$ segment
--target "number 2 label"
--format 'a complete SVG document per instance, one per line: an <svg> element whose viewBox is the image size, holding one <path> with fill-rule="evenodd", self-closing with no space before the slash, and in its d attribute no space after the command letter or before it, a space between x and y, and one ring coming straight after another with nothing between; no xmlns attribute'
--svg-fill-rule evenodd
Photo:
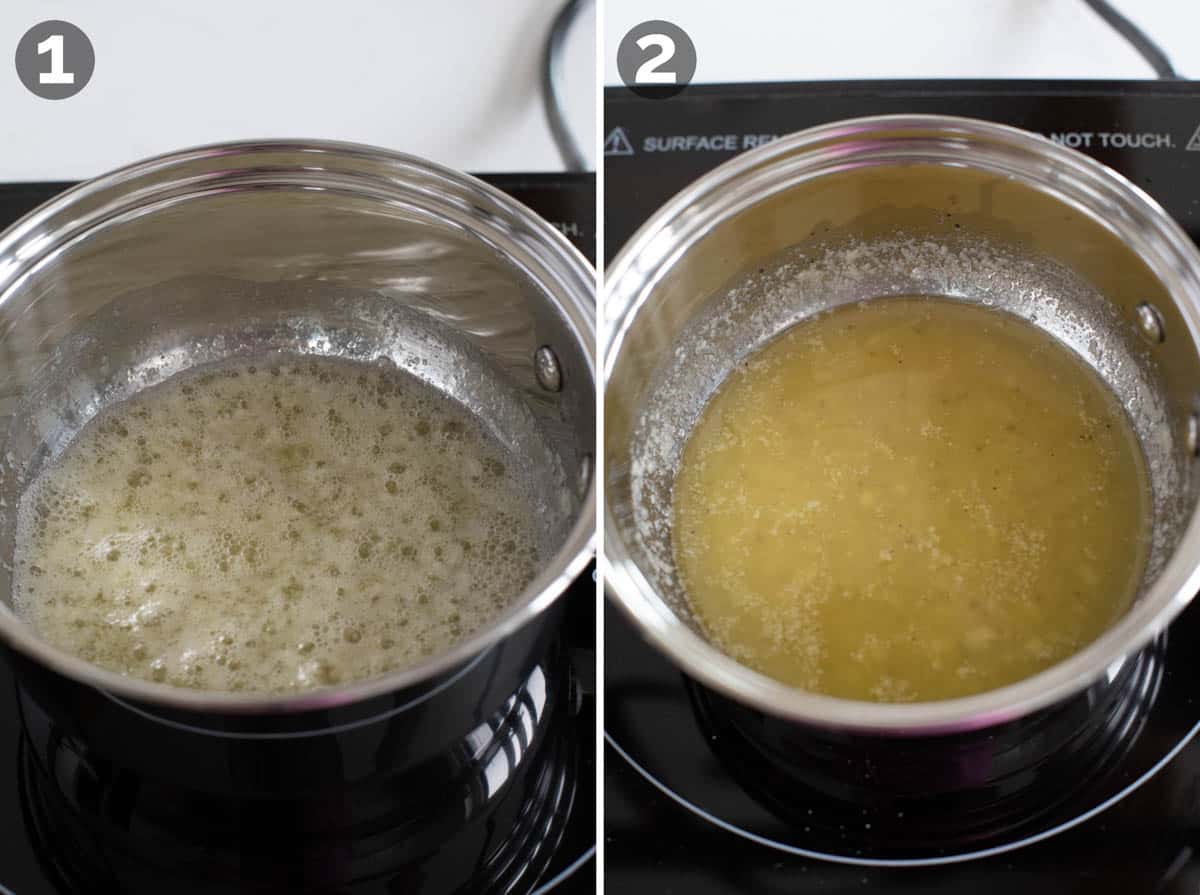
<svg viewBox="0 0 1200 895"><path fill-rule="evenodd" d="M677 84L677 73L672 71L659 71L660 67L668 62L674 57L676 50L675 41L667 35L658 33L644 35L637 40L637 46L644 50L654 46L660 51L646 60L637 70L634 81L639 84Z"/></svg>
<svg viewBox="0 0 1200 895"><path fill-rule="evenodd" d="M616 53L617 68L622 82L641 98L665 99L676 95L689 85L696 72L697 59L695 45L689 35L677 25L668 21L655 19L642 22L630 29L621 40Z"/></svg>

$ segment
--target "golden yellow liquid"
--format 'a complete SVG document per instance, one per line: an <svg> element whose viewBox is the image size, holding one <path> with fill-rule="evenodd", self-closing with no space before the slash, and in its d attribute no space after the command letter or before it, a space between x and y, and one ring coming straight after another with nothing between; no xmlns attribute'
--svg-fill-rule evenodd
<svg viewBox="0 0 1200 895"><path fill-rule="evenodd" d="M771 677L808 691L877 702L927 701L969 695L1018 681L1060 661L1090 643L1128 607L1142 573L1148 540L1149 497L1144 462L1128 420L1113 394L1083 362L1037 329L1011 315L946 300L904 297L848 306L800 324L770 343L733 372L707 405L684 450L674 490L674 547L682 582L706 633L729 655Z"/></svg>

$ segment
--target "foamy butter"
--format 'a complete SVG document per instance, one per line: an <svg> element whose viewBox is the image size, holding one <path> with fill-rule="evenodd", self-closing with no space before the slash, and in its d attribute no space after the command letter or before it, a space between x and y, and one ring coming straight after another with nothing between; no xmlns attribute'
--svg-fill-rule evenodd
<svg viewBox="0 0 1200 895"><path fill-rule="evenodd" d="M286 357L224 365L173 378L105 411L88 424L27 492L20 507L14 587L16 609L45 639L88 660L127 675L211 690L287 691L336 684L405 666L446 649L493 618L533 577L537 559L534 519L504 449L459 405L405 374L339 361Z"/></svg>

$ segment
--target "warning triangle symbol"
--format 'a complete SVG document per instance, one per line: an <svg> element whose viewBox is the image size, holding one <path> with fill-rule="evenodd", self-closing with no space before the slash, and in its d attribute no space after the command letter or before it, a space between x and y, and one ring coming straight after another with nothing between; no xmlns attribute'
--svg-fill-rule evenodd
<svg viewBox="0 0 1200 895"><path fill-rule="evenodd" d="M1191 137L1186 147L1187 151L1200 151L1200 126L1199 124Z"/></svg>
<svg viewBox="0 0 1200 895"><path fill-rule="evenodd" d="M630 156L634 154L634 149L623 127L616 127L606 137L603 149L604 156Z"/></svg>

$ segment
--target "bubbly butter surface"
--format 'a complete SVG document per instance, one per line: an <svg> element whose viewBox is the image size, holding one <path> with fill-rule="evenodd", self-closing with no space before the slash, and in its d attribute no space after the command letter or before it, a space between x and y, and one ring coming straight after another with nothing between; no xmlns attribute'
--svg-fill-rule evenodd
<svg viewBox="0 0 1200 895"><path fill-rule="evenodd" d="M1018 681L1062 660L1091 642L1127 608L1138 586L1148 546L1149 495L1144 460L1128 419L1112 393L1080 359L1029 324L1005 313L941 299L896 298L848 306L799 324L757 352L731 374L710 400L685 446L673 494L673 538L681 581L702 626L728 654L765 674L802 689L847 698L885 702L929 701L973 694Z"/></svg>
<svg viewBox="0 0 1200 895"><path fill-rule="evenodd" d="M19 613L50 641L101 666L132 676L210 690L290 691L374 676L443 651L493 618L532 578L537 562L534 520L501 445L463 408L406 374L341 361L284 356L222 365L178 376L108 409L87 425L25 494L19 516L13 596Z"/></svg>

